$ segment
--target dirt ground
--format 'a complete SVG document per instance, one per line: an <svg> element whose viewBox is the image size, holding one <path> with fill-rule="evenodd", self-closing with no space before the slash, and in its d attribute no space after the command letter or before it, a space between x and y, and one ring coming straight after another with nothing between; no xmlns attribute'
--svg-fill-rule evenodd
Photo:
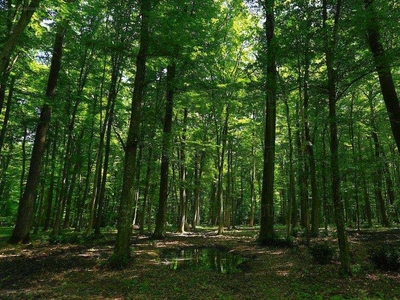
<svg viewBox="0 0 400 300"><path fill-rule="evenodd" d="M337 253L329 264L321 265L315 262L304 243L304 238L296 238L294 247L289 248L277 247L262 247L256 244L255 239L257 230L248 228L228 231L222 236L218 236L214 230L204 230L195 233L179 234L169 233L165 240L154 241L145 236L134 235L132 241L134 260L128 268L121 270L114 270L107 267L107 260L112 253L115 233L107 233L101 239L89 242L72 244L68 243L53 245L41 238L26 246L11 246L0 240L0 299L244 299L400 299L400 274L395 272L385 272L375 269L368 257L368 250L385 243L393 243L400 247L400 230L349 232L351 252L353 276L345 278L340 275ZM184 249L190 247L212 247L223 248L248 258L241 272L226 274L216 272L212 270L184 268L173 270L159 257L166 249ZM332 243L336 248L334 233L329 236L311 240L311 244L323 240Z"/></svg>

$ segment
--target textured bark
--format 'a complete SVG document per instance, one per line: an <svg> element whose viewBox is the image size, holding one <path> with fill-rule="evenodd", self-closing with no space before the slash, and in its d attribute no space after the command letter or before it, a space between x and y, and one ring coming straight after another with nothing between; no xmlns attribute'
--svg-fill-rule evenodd
<svg viewBox="0 0 400 300"><path fill-rule="evenodd" d="M8 96L7 99L6 110L5 110L3 122L2 127L0 133L0 154L1 154L4 142L4 140L8 123L10 114L11 107L11 103L13 95L14 90L15 78L13 78L11 82L11 83Z"/></svg>
<svg viewBox="0 0 400 300"><path fill-rule="evenodd" d="M393 79L390 64L381 40L378 15L374 6L374 0L364 0L367 17L367 30L369 47L373 55L376 70L378 75L382 94L388 114L392 131L399 152L400 154L400 106Z"/></svg>
<svg viewBox="0 0 400 300"><path fill-rule="evenodd" d="M140 234L144 234L146 212L147 212L150 206L148 203L149 194L150 188L150 181L152 170L152 161L154 161L153 152L153 148L154 147L150 146L148 152L147 164L145 180L145 186L143 194L143 199L142 208L140 211L139 221L140 225Z"/></svg>
<svg viewBox="0 0 400 300"><path fill-rule="evenodd" d="M266 244L273 240L274 236L274 192L275 148L276 126L276 96L277 80L276 57L276 43L274 35L274 0L263 0L266 15L265 28L267 43L267 59L266 100L265 121L264 143L264 154L262 187L261 200L261 213L260 226L259 243Z"/></svg>
<svg viewBox="0 0 400 300"><path fill-rule="evenodd" d="M332 193L332 198L334 207L335 221L337 229L338 241L340 253L341 269L343 274L347 275L351 274L349 249L348 244L344 218L344 211L343 204L340 193L340 176L338 150L339 145L337 124L336 117L336 73L334 69L335 54L335 50L337 42L337 34L340 15L341 4L341 0L337 0L335 9L334 20L333 36L329 38L327 31L328 11L327 4L327 0L323 0L323 23L325 34L325 54L327 71L328 83L329 113L330 147L331 157L330 161L331 165Z"/></svg>
<svg viewBox="0 0 400 300"><path fill-rule="evenodd" d="M10 239L10 243L29 243L30 241L29 233L32 225L35 201L36 194L40 179L41 169L41 164L45 148L46 138L51 117L52 109L50 105L45 103L42 107L41 114L37 128L35 139L32 151L28 176L24 192L22 198L20 199L16 224ZM53 48L53 52L46 92L46 97L50 102L54 95L61 64L63 41L65 33L65 27L60 25L57 31Z"/></svg>
<svg viewBox="0 0 400 300"><path fill-rule="evenodd" d="M36 192L40 181L41 163L45 147L45 140L51 116L51 107L47 104L43 105L39 122L37 129L31 157L29 172L23 196L22 197L19 202L17 220L12 235L9 240L10 243L15 244L20 242L25 243L30 243L30 230L32 225Z"/></svg>
<svg viewBox="0 0 400 300"><path fill-rule="evenodd" d="M179 185L180 208L180 212L178 228L178 232L182 233L185 231L185 227L187 216L186 217L187 211L187 206L186 183L186 165L185 167L186 155L185 148L186 138L187 124L188 110L186 107L184 110L184 120L183 118L184 127L181 139L179 153L180 160L179 177L180 187Z"/></svg>
<svg viewBox="0 0 400 300"><path fill-rule="evenodd" d="M125 153L123 183L121 194L121 200L118 214L117 233L116 241L114 249L114 255L117 261L124 262L130 259L131 255L130 246L131 228L133 211L134 189L134 182L136 171L136 154L140 135L141 109L145 79L147 54L149 43L149 15L151 8L151 0L142 0L140 8L141 15L140 46L136 61L136 71L134 83L134 88L132 98L130 122L127 140L125 149Z"/></svg>
<svg viewBox="0 0 400 300"><path fill-rule="evenodd" d="M227 138L228 131L229 109L229 103L226 107L224 124L221 135L221 146L220 150L218 154L219 155L218 168L218 176L217 187L216 198L218 202L218 233L219 235L223 234L224 230L224 209L223 186L223 172L225 161L225 157Z"/></svg>
<svg viewBox="0 0 400 300"><path fill-rule="evenodd" d="M175 72L176 67L175 62L167 67L167 84L166 107L163 131L163 144L160 177L159 202L157 214L156 219L156 225L155 230L153 234L153 238L158 239L164 238L165 234L165 226L167 209L168 189L168 178L169 164L172 145L172 140L171 133L172 127L173 107L173 103L175 90L174 86Z"/></svg>

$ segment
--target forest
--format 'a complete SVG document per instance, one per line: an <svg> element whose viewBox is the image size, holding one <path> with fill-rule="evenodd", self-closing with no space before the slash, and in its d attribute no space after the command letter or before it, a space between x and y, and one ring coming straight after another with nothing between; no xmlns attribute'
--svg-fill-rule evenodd
<svg viewBox="0 0 400 300"><path fill-rule="evenodd" d="M400 88L400 5L396 0L170 0L112 1L54 0L2 0L0 6L0 267L5 271L0 277L0 297L15 299L27 297L74 299L178 299L186 285L175 286L176 282L185 281L189 286L189 292L181 294L181 299L343 299L396 299L400 293L400 106L397 92ZM187 281L194 269L172 274L155 266L170 261L163 248L194 250L199 261L209 247L221 250L216 261L221 261L224 250L243 254L242 273L223 279L198 269L192 283ZM24 280L31 277L32 283L53 280L37 270L50 272L51 267L71 285L62 290L24 289ZM76 268L111 277L94 279L106 295L81 287L83 295L74 289L80 283L67 274ZM293 267L271 274L272 285L261 288L264 273L289 265ZM254 284L235 291L235 281L247 276ZM173 292L156 280L166 280L171 275ZM205 280L201 289L195 284L205 279L222 282L218 287ZM327 260L316 265L317 256L330 256ZM104 290L114 277L115 290ZM77 278L89 285L89 279L81 274ZM321 280L321 285L310 287L314 280ZM322 282L331 281L325 291ZM25 279L19 274L28 269ZM150 274L163 274L157 279Z"/></svg>

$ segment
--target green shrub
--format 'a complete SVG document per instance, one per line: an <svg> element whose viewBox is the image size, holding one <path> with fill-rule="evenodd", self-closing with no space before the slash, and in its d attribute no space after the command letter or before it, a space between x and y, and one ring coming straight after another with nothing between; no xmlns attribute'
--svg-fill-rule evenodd
<svg viewBox="0 0 400 300"><path fill-rule="evenodd" d="M320 243L312 245L309 249L310 253L313 257L316 262L320 264L325 264L329 263L332 259L334 254L335 254L335 249L332 247L326 242L324 243Z"/></svg>
<svg viewBox="0 0 400 300"><path fill-rule="evenodd" d="M400 248L395 246L386 244L376 249L369 250L369 257L375 266L379 269L386 271L400 271Z"/></svg>

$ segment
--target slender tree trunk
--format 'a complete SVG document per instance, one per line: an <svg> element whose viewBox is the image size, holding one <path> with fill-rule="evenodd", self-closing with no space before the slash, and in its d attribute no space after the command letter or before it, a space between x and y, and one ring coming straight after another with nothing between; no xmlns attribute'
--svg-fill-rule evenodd
<svg viewBox="0 0 400 300"><path fill-rule="evenodd" d="M274 236L274 181L275 159L276 116L277 71L276 66L276 55L277 47L274 35L274 0L263 0L266 16L265 29L267 41L267 58L266 101L264 143L264 155L263 176L261 200L261 215L259 241L262 244L267 244L273 240Z"/></svg>
<svg viewBox="0 0 400 300"><path fill-rule="evenodd" d="M194 164L194 209L193 220L192 224L193 230L196 230L196 228L200 223L200 158L199 151L196 151L195 155Z"/></svg>
<svg viewBox="0 0 400 300"><path fill-rule="evenodd" d="M351 142L352 154L352 158L354 166L358 165L356 150L355 140L354 127L354 101L355 95L353 94L351 99L350 112L350 120L349 133ZM360 228L360 217L359 196L359 188L358 171L355 167L354 169L353 176L354 187L353 191L354 190L356 205L356 215L357 229L359 232Z"/></svg>
<svg viewBox="0 0 400 300"><path fill-rule="evenodd" d="M145 81L147 53L149 44L149 16L151 8L151 0L142 0L140 5L141 23L139 44L140 42L139 52L136 61L136 70L132 100L130 122L125 151L125 157L123 174L123 184L121 194L121 200L118 214L117 233L116 241L114 249L114 257L118 262L126 263L131 257L130 244L132 217L133 212L134 188L134 181L137 170L136 165L136 156L140 134L141 114L141 108Z"/></svg>
<svg viewBox="0 0 400 300"><path fill-rule="evenodd" d="M29 244L30 240L29 232L32 226L34 205L37 189L40 179L42 158L44 153L46 138L47 133L51 117L52 107L46 103L42 107L39 122L37 127L35 139L32 151L29 172L23 196L20 200L16 224L9 242L15 244L20 242ZM61 62L63 42L65 33L65 27L60 24L57 29L53 50L53 52L46 92L46 97L50 102L54 96L58 78L58 75L61 68ZM31 7L35 10L40 1L33 0L30 5L36 4L36 7ZM29 12L31 17L33 12ZM2 55L0 59L4 59Z"/></svg>
<svg viewBox="0 0 400 300"><path fill-rule="evenodd" d="M367 223L368 227L372 227L372 214L370 200L367 185L367 181L365 176L362 176L363 196L365 208L365 212L367 220ZM358 163L359 165L363 165L362 153L361 144L361 138L359 133L357 141L358 143L358 152L359 154L358 159Z"/></svg>
<svg viewBox="0 0 400 300"><path fill-rule="evenodd" d="M351 274L349 251L344 219L344 211L343 204L340 193L340 180L339 165L338 148L339 144L338 137L338 132L336 114L336 75L334 68L335 50L337 43L337 34L340 15L341 4L341 0L337 0L334 17L334 21L333 36L329 38L327 25L328 19L328 15L327 0L323 0L323 23L325 34L325 50L328 84L329 110L330 147L331 157L330 164L331 162L332 192L332 196L334 208L340 254L341 268L343 274L347 275Z"/></svg>
<svg viewBox="0 0 400 300"><path fill-rule="evenodd" d="M164 124L163 135L163 144L161 164L160 181L159 203L158 210L156 218L156 225L155 230L153 234L153 239L161 239L165 237L165 226L167 209L168 189L168 177L170 157L172 148L172 140L171 131L172 127L173 107L173 103L175 90L174 83L176 67L175 63L173 63L167 67L167 85L166 108Z"/></svg>
<svg viewBox="0 0 400 300"><path fill-rule="evenodd" d="M153 156L153 146L150 146L148 152L147 167L146 171L145 184L143 196L143 199L142 208L140 212L140 234L144 234L144 229L146 213L148 211L148 207L151 206L146 202L148 202L150 187L150 181L152 169L152 162L155 158ZM150 214L148 217L150 218Z"/></svg>
<svg viewBox="0 0 400 300"><path fill-rule="evenodd" d="M219 155L220 155L218 165L218 172L217 193L216 198L218 202L218 233L219 235L223 234L224 230L224 209L223 186L223 172L225 160L225 155L227 139L228 130L229 110L229 104L226 104L225 119L221 136L221 147Z"/></svg>
<svg viewBox="0 0 400 300"><path fill-rule="evenodd" d="M254 227L255 211L255 172L256 174L255 166L254 147L254 145L252 145L252 151L251 149L252 156L252 160L250 174L250 220L249 225L250 227Z"/></svg>
<svg viewBox="0 0 400 300"><path fill-rule="evenodd" d="M180 142L181 147L179 151L180 162L179 177L179 183L180 213L178 229L178 232L184 233L187 216L186 217L187 210L187 206L186 183L186 168L185 164L186 156L185 149L186 137L187 125L188 109L185 107L183 121L184 127L181 139L181 144Z"/></svg>
<svg viewBox="0 0 400 300"><path fill-rule="evenodd" d="M45 208L46 206L45 215L45 219L43 227L43 231L47 231L49 227L50 223L50 220L53 206L52 203L53 203L54 185L56 184L55 179L56 157L57 144L58 130L58 122L55 128L54 137L52 143L51 164L51 170L49 182L49 186L46 197L46 203Z"/></svg>
<svg viewBox="0 0 400 300"><path fill-rule="evenodd" d="M291 128L290 112L287 97L284 97L285 105L286 120L287 124L288 131L289 149L289 168L288 173L289 171L288 194L288 204L286 216L286 225L287 229L286 232L286 236L289 237L291 233L293 228L297 225L297 209L296 200L295 183L295 179L293 157L294 149L293 149L292 126Z"/></svg>
<svg viewBox="0 0 400 300"><path fill-rule="evenodd" d="M110 147L111 139L111 132L114 115L115 99L116 101L117 93L118 89L117 88L118 83L121 77L119 74L121 60L118 54L116 57L112 57L113 64L112 69L112 73L111 82L109 90L108 97L107 109L102 132L101 136L101 140L105 139L104 138L104 133L106 136L103 167L102 166L101 180L99 184L98 199L98 203L95 226L95 234L98 235L101 233L100 230L104 205L106 184L108 172L109 160Z"/></svg>
<svg viewBox="0 0 400 300"><path fill-rule="evenodd" d="M11 104L14 90L15 78L12 78L12 80L10 86L8 97L7 99L6 110L4 114L4 117L2 127L0 133L0 154L1 154L4 142L5 134L6 136L7 127L9 119L11 107Z"/></svg>

